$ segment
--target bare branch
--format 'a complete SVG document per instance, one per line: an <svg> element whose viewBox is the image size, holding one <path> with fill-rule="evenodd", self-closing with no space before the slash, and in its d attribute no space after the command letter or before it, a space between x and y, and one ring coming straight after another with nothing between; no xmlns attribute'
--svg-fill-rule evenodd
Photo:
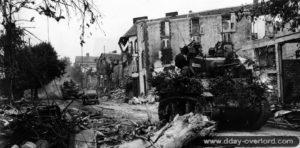
<svg viewBox="0 0 300 148"><path fill-rule="evenodd" d="M25 34L29 33L28 34L30 35L42 42L43 41L31 32L26 29L24 29ZM26 33L26 32L27 32L28 33Z"/></svg>

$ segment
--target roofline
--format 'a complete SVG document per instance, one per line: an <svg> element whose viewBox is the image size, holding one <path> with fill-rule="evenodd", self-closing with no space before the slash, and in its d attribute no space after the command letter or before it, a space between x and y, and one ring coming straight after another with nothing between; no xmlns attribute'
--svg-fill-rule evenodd
<svg viewBox="0 0 300 148"><path fill-rule="evenodd" d="M206 13L207 13L215 11L220 11L224 10L223 11L227 9L235 9L243 7L247 7L248 8L253 6L253 4L246 4L248 5L236 6L228 7L216 9L209 10L196 12L186 14L182 14L177 16L171 17L164 17L152 19L148 19L147 21L158 21L160 20L171 19L169 20L173 19L186 18L190 16L191 15L198 15L196 14L204 16L219 15L224 13L207 14L203 14Z"/></svg>

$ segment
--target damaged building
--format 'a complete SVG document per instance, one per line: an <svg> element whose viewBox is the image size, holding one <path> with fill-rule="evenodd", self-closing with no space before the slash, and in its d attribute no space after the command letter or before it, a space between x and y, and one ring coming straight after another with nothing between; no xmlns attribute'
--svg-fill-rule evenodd
<svg viewBox="0 0 300 148"><path fill-rule="evenodd" d="M121 84L121 79L122 67L120 63L121 57L121 55L116 53L102 53L97 60L97 64L96 62L97 68L97 89L100 94L103 93L107 92L110 90L118 88Z"/></svg>
<svg viewBox="0 0 300 148"><path fill-rule="evenodd" d="M210 48L214 48L218 42L227 42L232 43L234 51L238 53L245 61L252 61L253 65L249 67L259 76L263 77L267 82L272 82L271 87L274 91L274 95L282 100L284 96L295 99L300 96L296 91L299 87L297 83L299 72L292 70L298 64L297 55L299 52L297 39L291 39L280 42L280 51L278 51L276 43L272 41L280 36L282 37L293 33L285 29L281 30L276 28L276 24L272 23L267 16L260 16L254 20L251 15L251 11L254 5L247 5L243 6L233 7L199 12L191 12L181 15L176 12L166 13L164 18L150 19L144 17L134 18L132 27L120 38L119 43L122 52L124 71L124 76L128 76L134 79L134 86L136 90L135 96L147 93L148 86L147 79L151 78L153 72L158 72L167 67L173 66L175 56L180 52L180 48L188 44L192 41L197 42L201 44L204 56L208 54ZM266 46L260 45L255 45L261 43ZM285 73L282 69L286 69Z"/></svg>
<svg viewBox="0 0 300 148"><path fill-rule="evenodd" d="M95 89L97 85L96 67L96 65L98 57L92 56L88 53L87 52L85 56L76 56L75 59L75 63L73 64L80 66L81 70L82 71L84 75L83 79L81 83L81 87L87 89Z"/></svg>

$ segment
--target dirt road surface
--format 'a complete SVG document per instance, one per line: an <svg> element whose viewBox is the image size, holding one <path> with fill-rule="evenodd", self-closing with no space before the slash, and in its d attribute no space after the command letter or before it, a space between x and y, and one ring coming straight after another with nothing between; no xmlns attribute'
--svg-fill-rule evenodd
<svg viewBox="0 0 300 148"><path fill-rule="evenodd" d="M157 122L159 121L157 112L158 104L159 103L151 104L146 104L132 105L125 103L118 103L106 101L107 102L102 102L98 105L91 105L83 106L82 107L81 102L76 101L70 106L79 108L93 112L101 111L104 115L118 119L119 121L132 120L130 121L140 122L150 120L153 122ZM260 130L254 131L221 131L217 132L218 137L219 136L297 136L300 140L300 131L296 131L283 129L280 129L268 126L263 126ZM67 104L65 103L60 106L64 106ZM296 146L300 148L300 145Z"/></svg>

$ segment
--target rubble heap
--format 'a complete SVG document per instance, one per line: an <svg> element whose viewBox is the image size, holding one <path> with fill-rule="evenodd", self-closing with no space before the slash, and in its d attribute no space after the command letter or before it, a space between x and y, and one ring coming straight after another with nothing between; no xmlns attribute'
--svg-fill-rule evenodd
<svg viewBox="0 0 300 148"><path fill-rule="evenodd" d="M42 144L47 144L47 147L52 148L65 148L71 146L78 147L82 147L82 145L102 145L106 146L117 145L136 139L138 137L146 137L156 130L157 125L150 122L137 123L133 121L120 121L110 117L104 116L102 112L96 112L92 113L74 108L70 108L61 110L58 106L54 105L52 106L41 106L28 108L25 112L12 108L5 107L1 109L0 124L0 131L4 134L6 139L5 146L8 147L27 146L34 147L38 145L42 142ZM88 140L94 137L94 140ZM92 135L94 136L87 136Z"/></svg>
<svg viewBox="0 0 300 148"><path fill-rule="evenodd" d="M123 103L127 101L126 100L129 98L126 96L125 90L123 89L118 88L118 89L113 90L109 93L112 93L110 94L111 98L111 101L119 103Z"/></svg>

